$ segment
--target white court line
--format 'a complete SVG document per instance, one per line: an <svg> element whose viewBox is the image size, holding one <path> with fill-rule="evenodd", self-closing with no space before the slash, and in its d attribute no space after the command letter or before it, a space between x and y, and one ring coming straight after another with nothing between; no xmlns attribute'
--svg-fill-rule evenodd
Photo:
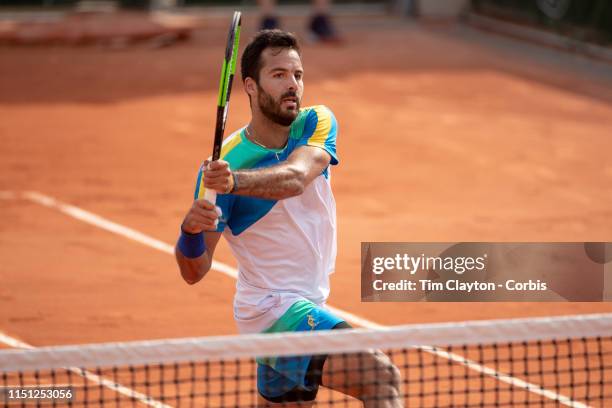
<svg viewBox="0 0 612 408"><path fill-rule="evenodd" d="M464 365L473 370L492 377L502 382L515 386L556 401L566 406L578 408L591 408L583 403L575 401L558 393L545 389L536 384L530 383L495 370L485 366L459 355L441 350L436 349L428 346L421 346L418 348L436 355Z"/></svg>
<svg viewBox="0 0 612 408"><path fill-rule="evenodd" d="M129 388L91 372L74 367L68 367L66 369L95 383L106 387L118 393L125 395L138 401L146 405L157 408L172 408L172 407L155 400L146 395ZM11 337L0 331L0 342L1 342L14 348L29 349L34 349L35 347L18 339Z"/></svg>
<svg viewBox="0 0 612 408"><path fill-rule="evenodd" d="M111 221L75 206L63 203L55 199L37 192L28 191L23 193L23 197L29 200L46 207L58 210L63 213L81 221L124 237L140 243L147 246L169 254L174 254L174 247L166 243L156 239L130 228ZM237 270L225 264L219 262L213 261L212 268L229 276L237 280L238 274Z"/></svg>
<svg viewBox="0 0 612 408"><path fill-rule="evenodd" d="M34 348L34 347L22 341L7 335L2 332L0 332L0 342L13 348L17 348L30 349Z"/></svg>
<svg viewBox="0 0 612 408"><path fill-rule="evenodd" d="M0 191L0 199L9 200L16 199L17 197L15 193L11 191Z"/></svg>
<svg viewBox="0 0 612 408"><path fill-rule="evenodd" d="M41 193L32 191L23 192L24 198L49 208L55 209L65 214L89 224L116 234L169 254L174 254L173 246L132 229L116 223L72 205L64 203ZM573 408L590 408L586 404L573 400L559 393L545 389L538 385L527 382L490 368L456 354L443 351L427 346L421 346L420 349L440 357L462 364L471 369L484 374L511 385L548 398ZM361 327L376 329L383 329L388 326L382 325L335 307L327 306L338 316ZM238 277L238 272L234 267L213 260L212 268L235 279Z"/></svg>

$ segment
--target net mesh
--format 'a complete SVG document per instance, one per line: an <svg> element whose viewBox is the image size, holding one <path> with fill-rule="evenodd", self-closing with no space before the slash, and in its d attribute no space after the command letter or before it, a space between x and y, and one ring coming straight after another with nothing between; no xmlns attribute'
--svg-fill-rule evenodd
<svg viewBox="0 0 612 408"><path fill-rule="evenodd" d="M43 348L31 350L0 350L0 406L64 406L245 407L268 406L259 396L260 390L269 395L288 392L298 401L311 398L308 385L322 380L314 406L363 407L518 407L533 406L612 407L612 314L553 318L407 326L376 330L357 329L310 333L238 336ZM279 378L293 378L292 370L304 359L310 365L299 393L291 381L279 382ZM43 388L71 390L70 398L37 398L27 393ZM274 366L276 371L259 371L259 391L257 361ZM279 402L272 406L310 406L311 403ZM311 355L327 357L322 367L312 363ZM15 398L15 390L21 390L21 397Z"/></svg>

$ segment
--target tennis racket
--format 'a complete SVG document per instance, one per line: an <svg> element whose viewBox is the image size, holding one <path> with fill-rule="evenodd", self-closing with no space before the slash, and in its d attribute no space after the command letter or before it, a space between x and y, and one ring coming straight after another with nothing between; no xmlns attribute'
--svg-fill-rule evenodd
<svg viewBox="0 0 612 408"><path fill-rule="evenodd" d="M218 160L220 156L225 127L227 118L230 97L234 75L235 74L241 25L241 13L237 10L234 14L228 34L225 54L222 66L218 97L216 122L212 161ZM204 198L212 204L216 204L216 191L210 189L206 189Z"/></svg>

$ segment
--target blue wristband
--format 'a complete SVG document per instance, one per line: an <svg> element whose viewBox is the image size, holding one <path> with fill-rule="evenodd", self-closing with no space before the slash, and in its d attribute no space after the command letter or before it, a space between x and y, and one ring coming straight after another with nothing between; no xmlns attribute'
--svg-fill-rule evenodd
<svg viewBox="0 0 612 408"><path fill-rule="evenodd" d="M190 258L197 258L201 256L206 250L206 246L204 240L204 233L202 232L196 234L192 234L185 232L181 228L181 234L178 241L177 246L180 251L185 257Z"/></svg>

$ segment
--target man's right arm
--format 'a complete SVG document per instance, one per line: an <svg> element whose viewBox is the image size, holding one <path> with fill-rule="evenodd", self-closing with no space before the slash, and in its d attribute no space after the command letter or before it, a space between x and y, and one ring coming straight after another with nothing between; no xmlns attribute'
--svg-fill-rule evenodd
<svg viewBox="0 0 612 408"><path fill-rule="evenodd" d="M210 269L212 264L214 251L219 240L221 233L216 231L216 224L218 216L215 206L203 199L199 199L194 201L181 226L181 235L175 249L175 255L183 279L190 284L194 284L201 280Z"/></svg>

